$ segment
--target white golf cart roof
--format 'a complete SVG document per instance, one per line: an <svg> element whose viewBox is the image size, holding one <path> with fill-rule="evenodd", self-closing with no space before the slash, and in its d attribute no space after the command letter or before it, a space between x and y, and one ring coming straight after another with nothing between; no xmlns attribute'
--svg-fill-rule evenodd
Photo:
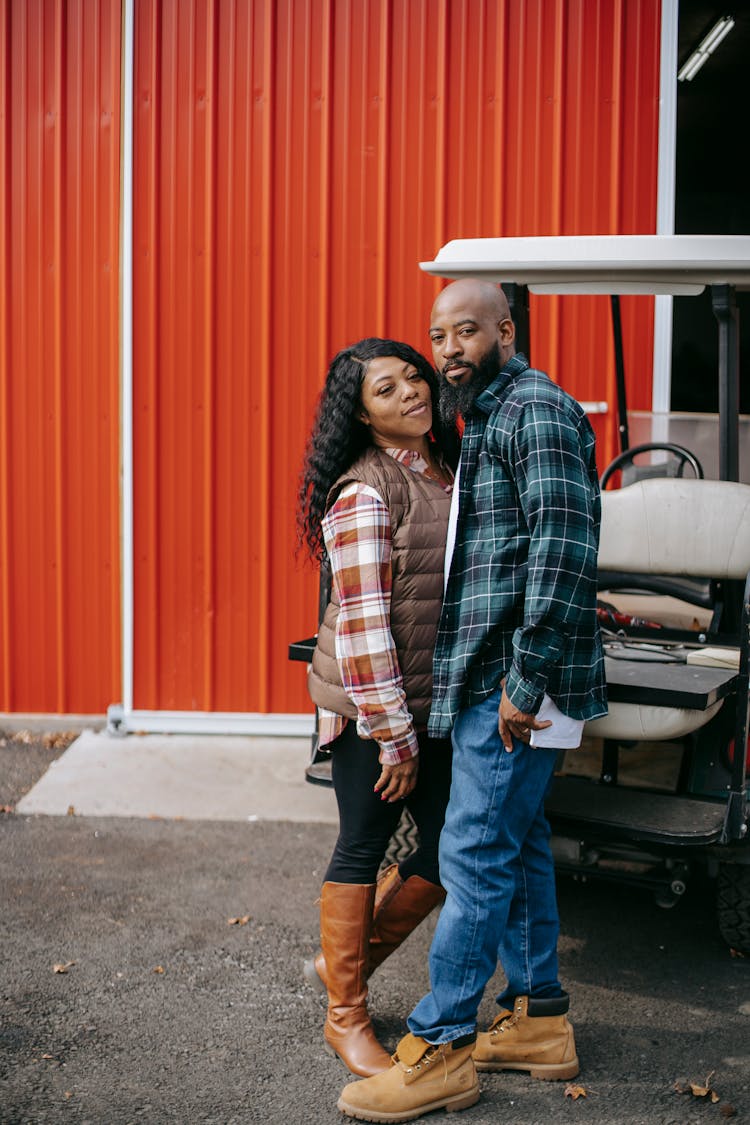
<svg viewBox="0 0 750 1125"><path fill-rule="evenodd" d="M697 295L709 284L727 284L739 289L750 288L750 236L686 235L619 235L614 236L568 236L458 239L447 243L439 251L434 261L420 262L421 269L433 275L455 279L469 277L528 285L531 293L628 294Z"/></svg>

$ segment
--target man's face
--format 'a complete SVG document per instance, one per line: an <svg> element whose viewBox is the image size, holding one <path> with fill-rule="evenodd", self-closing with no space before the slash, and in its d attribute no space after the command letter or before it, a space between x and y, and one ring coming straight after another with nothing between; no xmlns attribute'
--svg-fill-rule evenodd
<svg viewBox="0 0 750 1125"><path fill-rule="evenodd" d="M434 305L430 332L434 364L438 372L446 380L441 385L441 413L445 418L453 417L457 411L464 415L479 393L492 382L506 362L514 353L514 327L511 320L460 291L460 287L448 288L441 295Z"/></svg>
<svg viewBox="0 0 750 1125"><path fill-rule="evenodd" d="M454 423L458 415L465 417L479 394L492 383L503 365L501 361L499 344L495 343L490 346L489 350L477 363L467 360L463 360L464 366L459 370L449 369L440 384L439 409L441 418L449 425Z"/></svg>

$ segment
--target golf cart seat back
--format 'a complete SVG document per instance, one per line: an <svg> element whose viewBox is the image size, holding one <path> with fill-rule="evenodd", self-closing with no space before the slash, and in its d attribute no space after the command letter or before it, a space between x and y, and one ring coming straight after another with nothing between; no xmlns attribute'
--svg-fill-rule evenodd
<svg viewBox="0 0 750 1125"><path fill-rule="evenodd" d="M745 580L750 568L750 486L733 482L662 477L645 479L615 491L602 493L602 516L598 565L600 571L626 572L635 576L663 576Z"/></svg>
<svg viewBox="0 0 750 1125"><path fill-rule="evenodd" d="M605 574L627 575L633 585L649 589L648 577L750 581L750 486L733 482L652 477L602 495L602 516L599 555L600 585L607 585ZM705 725L722 706L722 700L702 710L617 702L610 705L608 716L586 723L586 734L618 742L677 739Z"/></svg>
<svg viewBox="0 0 750 1125"><path fill-rule="evenodd" d="M723 700L719 700L704 710L700 710L636 703L610 702L607 716L585 723L585 732L587 736L611 740L620 743L648 741L668 741L680 739L707 724L722 707Z"/></svg>

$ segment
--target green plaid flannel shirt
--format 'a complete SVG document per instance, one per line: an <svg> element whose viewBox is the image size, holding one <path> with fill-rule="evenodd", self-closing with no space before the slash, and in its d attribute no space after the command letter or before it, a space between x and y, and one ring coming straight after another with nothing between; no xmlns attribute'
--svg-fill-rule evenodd
<svg viewBox="0 0 750 1125"><path fill-rule="evenodd" d="M478 703L498 688L504 676L510 700L523 712L536 713L546 691L565 715L584 720L607 713L603 652L596 616L596 573L601 504L595 461L595 438L588 419L579 404L519 354L511 358L494 382L478 396L465 421L459 476L459 507L456 537L435 650L433 700L428 732L435 737L449 734L459 710Z"/></svg>

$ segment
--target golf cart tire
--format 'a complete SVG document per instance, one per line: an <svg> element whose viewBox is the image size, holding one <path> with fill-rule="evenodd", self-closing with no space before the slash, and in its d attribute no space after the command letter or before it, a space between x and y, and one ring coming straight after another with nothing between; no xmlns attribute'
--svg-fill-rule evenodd
<svg viewBox="0 0 750 1125"><path fill-rule="evenodd" d="M722 937L733 950L746 955L750 955L750 865L725 863L719 865L717 888L717 908L719 929Z"/></svg>

